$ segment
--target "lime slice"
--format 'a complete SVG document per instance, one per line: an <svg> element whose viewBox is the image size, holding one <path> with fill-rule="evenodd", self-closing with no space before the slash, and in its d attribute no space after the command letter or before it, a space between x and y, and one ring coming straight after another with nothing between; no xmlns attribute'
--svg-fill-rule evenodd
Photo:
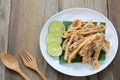
<svg viewBox="0 0 120 80"><path fill-rule="evenodd" d="M50 33L48 33L46 37L46 43L48 44L52 42L58 42L60 45L62 41L61 35L60 37L60 34L53 32L55 33L52 32Z"/></svg>
<svg viewBox="0 0 120 80"><path fill-rule="evenodd" d="M60 37L62 38L60 33L56 32L48 32L49 35Z"/></svg>
<svg viewBox="0 0 120 80"><path fill-rule="evenodd" d="M65 26L62 22L58 21L54 21L50 24L49 31L50 32L57 32L61 34L63 34L65 30Z"/></svg>
<svg viewBox="0 0 120 80"><path fill-rule="evenodd" d="M48 53L52 56L60 56L62 53L62 48L59 43L55 42L51 42L53 43L48 44L47 49Z"/></svg>

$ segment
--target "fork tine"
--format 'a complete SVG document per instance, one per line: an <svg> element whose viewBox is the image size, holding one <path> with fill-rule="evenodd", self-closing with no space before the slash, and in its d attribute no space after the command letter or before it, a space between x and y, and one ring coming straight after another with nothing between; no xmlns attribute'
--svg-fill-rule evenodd
<svg viewBox="0 0 120 80"><path fill-rule="evenodd" d="M24 59L25 57L27 61L29 61L36 60L32 57L33 56L29 54L26 50L22 50L21 53L24 57Z"/></svg>
<svg viewBox="0 0 120 80"><path fill-rule="evenodd" d="M24 55L27 60L29 61L33 60L31 58L27 53L26 51L24 54Z"/></svg>
<svg viewBox="0 0 120 80"><path fill-rule="evenodd" d="M25 50L24 50L27 56L30 56L28 57L32 60L34 60L34 58L30 53Z"/></svg>
<svg viewBox="0 0 120 80"><path fill-rule="evenodd" d="M27 57L26 53L22 53L27 62L31 61L30 60L28 56Z"/></svg>
<svg viewBox="0 0 120 80"><path fill-rule="evenodd" d="M27 63L28 61L25 57L23 53L21 52L20 51L20 55L24 63Z"/></svg>
<svg viewBox="0 0 120 80"><path fill-rule="evenodd" d="M22 57L23 55L24 61L25 59L28 63L30 60L28 56L27 57L25 50L22 50L21 53Z"/></svg>

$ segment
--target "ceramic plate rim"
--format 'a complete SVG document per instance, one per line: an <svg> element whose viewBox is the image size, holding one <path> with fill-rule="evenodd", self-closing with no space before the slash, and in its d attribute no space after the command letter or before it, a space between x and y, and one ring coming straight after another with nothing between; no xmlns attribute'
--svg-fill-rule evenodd
<svg viewBox="0 0 120 80"><path fill-rule="evenodd" d="M85 8L70 8L68 9L67 9L57 13L54 15L49 19L47 21L41 31L39 39L39 43L41 52L43 56L49 65L51 66L56 70L64 74L72 76L88 76L99 72L106 68L112 61L114 58L117 52L118 48L118 38L117 33L114 26L113 25L105 16L98 12L91 9ZM58 70L58 67L57 69L55 65L50 63L44 53L44 51L42 47L43 46L42 43L43 40L42 39L43 36L42 36L44 33L45 26L55 17L60 15L60 14L64 13L68 11L70 11L71 10L87 10L95 13L99 15L105 19L107 22L108 20L108 22L112 27L115 34L116 41L117 45L116 43L116 48L114 52L115 52L113 57L112 58L109 62L110 63L106 64L107 65L98 70L93 72L94 73L80 75L78 74L71 74L64 72L60 70ZM61 64L60 63L60 65L61 65Z"/></svg>

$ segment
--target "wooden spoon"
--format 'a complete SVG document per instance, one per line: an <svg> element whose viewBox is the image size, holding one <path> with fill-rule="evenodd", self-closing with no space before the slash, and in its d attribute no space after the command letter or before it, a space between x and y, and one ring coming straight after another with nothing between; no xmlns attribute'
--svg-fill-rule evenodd
<svg viewBox="0 0 120 80"><path fill-rule="evenodd" d="M17 72L26 80L30 80L21 70L18 63L17 59L13 56L7 53L8 54L3 54L0 56L1 58L2 63L8 68Z"/></svg>

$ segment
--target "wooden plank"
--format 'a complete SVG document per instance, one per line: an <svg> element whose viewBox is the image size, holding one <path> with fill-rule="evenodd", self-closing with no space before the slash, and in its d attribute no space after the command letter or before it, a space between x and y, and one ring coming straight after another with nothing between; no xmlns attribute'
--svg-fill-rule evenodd
<svg viewBox="0 0 120 80"><path fill-rule="evenodd" d="M101 13L106 16L107 16L107 0L61 0L60 9L61 7L60 11L61 10L69 8L78 7L83 7L92 9L97 11ZM111 64L108 68L98 74L95 74L87 77L87 80L100 80L111 79L112 75L111 66ZM66 77L68 78L64 77L61 73L60 76L61 80L70 80L68 79L73 80L77 79L78 78ZM86 79L84 76L82 79Z"/></svg>
<svg viewBox="0 0 120 80"><path fill-rule="evenodd" d="M107 7L107 0L85 0L85 7L88 8L95 10L99 12L105 16L107 17L108 16L107 12L108 14ZM108 67L104 70L98 74L95 74L88 77L88 80L107 80L105 79L110 80L111 80L111 79L113 75L111 69L112 69L110 64L109 67Z"/></svg>
<svg viewBox="0 0 120 80"><path fill-rule="evenodd" d="M8 52L15 56L18 60L20 64L20 66L24 73L32 80L40 80L39 74L38 76L37 73L32 70L31 70L24 66L24 65L20 58L19 53L22 49L26 49L28 51L37 59L39 68L40 68L43 73L46 74L46 66L44 69L44 63L46 63L41 54L39 47L39 38L40 32L43 26L44 16L44 12L45 0L12 0L11 11L10 27L9 32L9 39ZM6 70L6 80L24 80L21 76L12 71L8 70Z"/></svg>
<svg viewBox="0 0 120 80"><path fill-rule="evenodd" d="M93 3L93 9L99 12L105 16L107 17L108 12L107 9L107 0L99 0L101 1L97 0L94 0Z"/></svg>
<svg viewBox="0 0 120 80"><path fill-rule="evenodd" d="M87 80L87 77L79 77L69 76L64 74L64 75L60 73L59 74L59 80Z"/></svg>
<svg viewBox="0 0 120 80"><path fill-rule="evenodd" d="M10 10L10 6L11 0L0 0L0 55L2 53L6 53L7 52L8 38L9 23ZM5 74L5 69L0 60L0 80L4 80Z"/></svg>
<svg viewBox="0 0 120 80"><path fill-rule="evenodd" d="M44 17L45 15L44 22L44 23L52 16L58 12L59 10L59 0L46 0L45 5L45 10L44 15L45 13ZM47 68L46 72L47 70L47 76L49 80L58 80L58 72L52 68L52 67L48 65Z"/></svg>
<svg viewBox="0 0 120 80"><path fill-rule="evenodd" d="M84 7L85 5L84 4L84 0L60 0L60 10L68 9L69 8L80 7Z"/></svg>
<svg viewBox="0 0 120 80"><path fill-rule="evenodd" d="M101 13L106 16L107 16L107 0L99 0L101 1L97 0L84 0L85 2L84 3L86 8L89 8L97 11Z"/></svg>
<svg viewBox="0 0 120 80"><path fill-rule="evenodd" d="M92 74L94 75L87 76L87 80L99 80L99 78L98 74Z"/></svg>
<svg viewBox="0 0 120 80"><path fill-rule="evenodd" d="M33 71L26 68L23 64L18 54L21 49L26 49L33 54L36 58L36 59L40 59L38 61L39 67L43 72L43 73L48 75L46 76L50 79L48 80L58 80L59 77L59 80L98 80L98 78L103 80L107 79L111 80L112 71L111 70L111 65L103 71L98 74L90 76L91 77L85 77L81 78L77 77L73 77L61 74L62 73L59 73L49 66L47 66L47 64L40 53L38 40L39 38L39 34L43 26L43 25L46 21L48 19L54 14L61 10L73 7L85 7L93 9L98 11L107 16L107 11L106 0L84 0L61 0L59 4L59 1L57 0L50 0L52 1L46 0L46 3L45 0L34 0L28 1L30 0L24 0L18 1L14 0L13 2L12 0L12 8L10 25L9 40L8 52L14 54L12 55L16 56L21 64L20 65L21 67L28 76L32 79L39 80L39 76ZM22 80L22 78L15 73L9 70L7 70L6 76L6 80L8 80L8 78L12 80ZM114 60L118 61L112 64L115 66L113 67L114 73L115 78L118 75L114 72L119 68L119 65L116 69L115 65L119 62L119 58L118 58ZM119 23L117 23L113 20L118 20L119 22L119 18L115 19L115 13L112 13L112 8L111 10L111 16L114 15L111 20L112 20L119 26ZM117 80L119 80L120 78L118 77L114 79ZM59 7L58 7L60 4L60 10ZM118 26L117 29L119 30ZM112 0L111 3L112 5ZM115 3L114 6L115 8ZM46 70L47 67L47 72ZM119 57L119 55L117 56ZM118 72L119 74L119 71Z"/></svg>
<svg viewBox="0 0 120 80"><path fill-rule="evenodd" d="M85 0L85 7L88 8L95 10L99 12L105 16L107 17L108 16L107 5L107 0ZM105 79L110 80L111 80L111 79L113 75L112 71L110 70L112 69L110 64L109 67L108 67L104 70L98 74L95 74L88 77L88 80L107 80Z"/></svg>
<svg viewBox="0 0 120 80"><path fill-rule="evenodd" d="M120 0L113 0L115 1L111 0L108 0L108 4L109 18L111 22L112 22L116 29L117 30L118 38L120 41L120 21L119 23L120 19L119 15L120 13L120 9L119 4L120 6ZM118 50L115 58L113 62L112 63L113 78L110 80L120 80L120 75L119 77L120 71L120 63L119 65L120 61L120 47L118 47ZM119 42L119 43L120 43L120 42Z"/></svg>
<svg viewBox="0 0 120 80"><path fill-rule="evenodd" d="M107 68L99 73L98 72L98 76L99 80L115 80L113 78L112 65L109 65Z"/></svg>
<svg viewBox="0 0 120 80"><path fill-rule="evenodd" d="M85 5L84 4L84 0L60 0L60 10L68 9L69 8L80 7L84 7ZM87 77L78 77L68 76L61 73L59 73L59 79L62 80L87 80Z"/></svg>

